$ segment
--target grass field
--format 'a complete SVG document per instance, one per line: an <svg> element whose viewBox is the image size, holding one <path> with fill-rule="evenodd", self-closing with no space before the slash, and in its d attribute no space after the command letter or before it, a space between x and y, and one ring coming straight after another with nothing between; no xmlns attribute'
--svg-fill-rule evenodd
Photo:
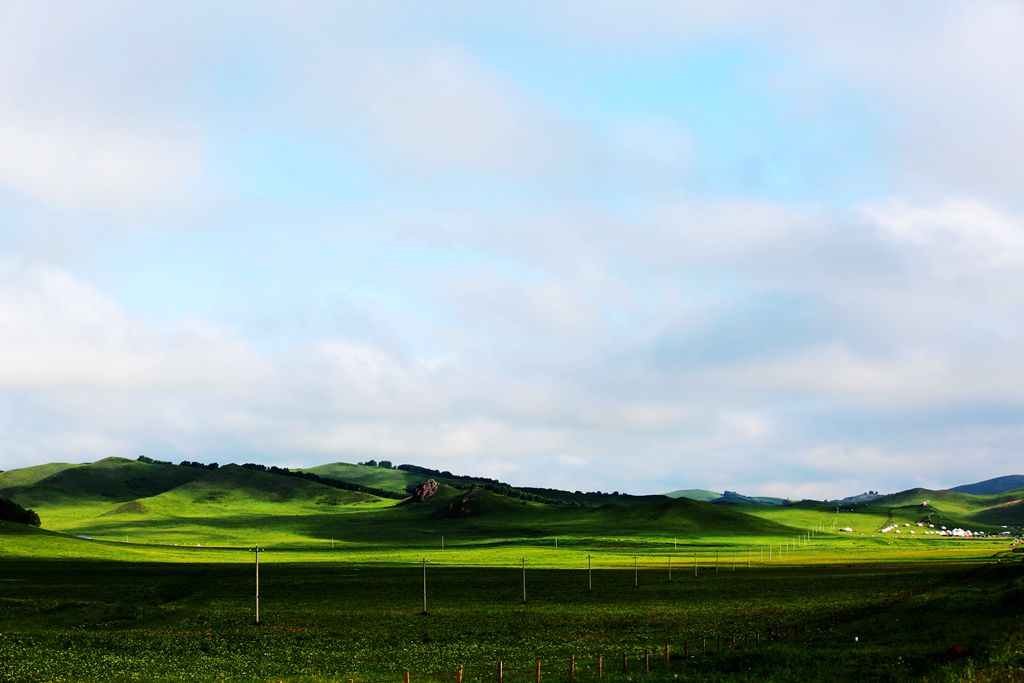
<svg viewBox="0 0 1024 683"><path fill-rule="evenodd" d="M403 671L413 671L414 680L454 680L456 666L464 664L467 680L496 680L497 661L503 661L507 680L533 680L534 661L541 660L544 678L567 680L570 656L576 656L578 679L595 680L598 654L604 657L605 677L617 680L695 678L706 680L965 679L985 674L995 680L1024 675L1019 603L1024 594L1019 564L905 563L901 565L779 567L677 574L671 584L661 570L602 569L593 572L593 592L588 592L586 572L527 567L527 603L522 602L522 571L516 568L427 566L428 614L422 615L422 570L332 562L272 561L261 565L261 626L253 625L253 564L223 563L0 560L0 661L5 663L5 678L19 680L246 679L400 681ZM640 674L644 650L653 652L652 673ZM662 648L667 641L671 658L666 672ZM630 674L621 675L623 654Z"/></svg>
<svg viewBox="0 0 1024 683"><path fill-rule="evenodd" d="M465 680L494 681L501 660L507 681L534 680L537 660L544 680L568 680L570 656L575 656L580 680L596 680L598 655L603 658L603 678L618 680L1008 680L1024 678L1021 625L1024 571L1007 537L955 538L877 533L884 524L967 519L1015 500L1010 496L935 495L925 507L919 491L841 510L814 501L782 506L724 505L654 496L634 497L570 495L560 504L537 503L476 488L461 490L442 485L437 495L419 503L405 503L296 478L232 466L212 470L107 459L91 465L49 466L0 474L0 489L37 509L44 529L0 522L0 680L400 680L406 670L417 680L454 680L458 664L465 665ZM261 626L253 625L255 544L261 545ZM424 560L426 564L429 614L422 614ZM642 672L644 651L651 651L651 672ZM846 525L853 533L829 533ZM523 602L524 560L527 602Z"/></svg>

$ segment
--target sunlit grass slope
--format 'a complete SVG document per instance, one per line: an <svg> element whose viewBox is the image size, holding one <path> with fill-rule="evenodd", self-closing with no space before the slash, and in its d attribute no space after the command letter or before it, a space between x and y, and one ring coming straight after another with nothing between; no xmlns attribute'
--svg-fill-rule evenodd
<svg viewBox="0 0 1024 683"><path fill-rule="evenodd" d="M21 489L35 484L65 470L83 466L79 464L63 463L49 463L41 465L32 466L0 472L0 491L6 495L16 496Z"/></svg>
<svg viewBox="0 0 1024 683"><path fill-rule="evenodd" d="M400 470L339 462L307 468L301 470L336 480L397 493L405 493L408 487L421 483L425 479L423 475Z"/></svg>

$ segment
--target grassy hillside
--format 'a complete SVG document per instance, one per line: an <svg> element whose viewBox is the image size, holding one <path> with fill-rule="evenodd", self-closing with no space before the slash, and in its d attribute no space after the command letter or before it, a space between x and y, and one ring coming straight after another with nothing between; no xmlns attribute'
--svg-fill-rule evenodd
<svg viewBox="0 0 1024 683"><path fill-rule="evenodd" d="M415 486L427 478L422 475L400 470L337 462L302 469L301 471L309 472L323 477L397 493L406 493L409 486Z"/></svg>
<svg viewBox="0 0 1024 683"><path fill-rule="evenodd" d="M664 494L668 497L673 498L684 498L707 502L721 497L723 493L702 489L681 489Z"/></svg>
<svg viewBox="0 0 1024 683"><path fill-rule="evenodd" d="M0 472L0 493L24 488L35 484L42 480L68 469L83 466L79 464L63 463L49 463L41 465L32 466Z"/></svg>
<svg viewBox="0 0 1024 683"><path fill-rule="evenodd" d="M28 505L42 507L58 505L65 506L91 502L109 503L119 501L128 501L161 493L203 476L208 470L181 466L151 464L111 457L93 463L74 466L59 465L49 474L39 468L26 468L29 472L15 470L4 473L5 477L0 482L0 493L18 499Z"/></svg>
<svg viewBox="0 0 1024 683"><path fill-rule="evenodd" d="M920 514L926 515L930 513L945 526L961 526L984 527L990 529L1004 525L1018 525L1024 523L1021 500L1024 500L1024 490L1011 491L988 495L977 495L949 490L941 490L937 491L917 488L886 496L871 502L870 505L882 508L905 508L917 506Z"/></svg>
<svg viewBox="0 0 1024 683"><path fill-rule="evenodd" d="M1008 475L970 484L953 487L951 491L978 495L997 494L1022 489L1024 489L1024 475Z"/></svg>

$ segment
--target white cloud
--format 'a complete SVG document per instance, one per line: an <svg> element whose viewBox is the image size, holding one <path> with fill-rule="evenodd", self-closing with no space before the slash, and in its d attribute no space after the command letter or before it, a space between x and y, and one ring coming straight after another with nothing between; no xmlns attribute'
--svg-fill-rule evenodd
<svg viewBox="0 0 1024 683"><path fill-rule="evenodd" d="M61 269L41 265L28 266L9 263L0 265L0 353L6 360L0 368L0 386L8 388L106 390L194 390L201 387L204 392L232 391L257 385L268 373L268 369L241 339L197 321L185 321L165 329L141 322L86 283Z"/></svg>
<svg viewBox="0 0 1024 683"><path fill-rule="evenodd" d="M172 116L149 98L173 83L171 62L151 51L136 50L131 32L118 30L125 17L96 6L61 7L58 11L23 4L5 6L0 12L0 179L0 192L61 211L93 209L122 214L147 207L163 209L181 204L202 173L202 143L199 133L183 116ZM144 64L154 70L140 76L135 70Z"/></svg>

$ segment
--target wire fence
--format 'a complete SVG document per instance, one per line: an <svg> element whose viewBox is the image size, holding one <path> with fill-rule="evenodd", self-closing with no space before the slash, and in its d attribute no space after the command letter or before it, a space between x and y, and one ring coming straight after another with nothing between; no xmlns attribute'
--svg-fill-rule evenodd
<svg viewBox="0 0 1024 683"><path fill-rule="evenodd" d="M710 658L753 653L780 643L793 642L808 629L805 624L785 628L728 633L712 632L697 638L676 643L666 642L656 647L581 655L570 654L558 660L534 660L533 664L510 664L502 660L486 664L478 662L467 664L458 661L448 670L371 672L353 673L348 679L349 683L412 683L448 681L454 683L512 683L552 681L595 681L607 678L616 679L648 676L657 677L685 672L692 673L692 669Z"/></svg>

